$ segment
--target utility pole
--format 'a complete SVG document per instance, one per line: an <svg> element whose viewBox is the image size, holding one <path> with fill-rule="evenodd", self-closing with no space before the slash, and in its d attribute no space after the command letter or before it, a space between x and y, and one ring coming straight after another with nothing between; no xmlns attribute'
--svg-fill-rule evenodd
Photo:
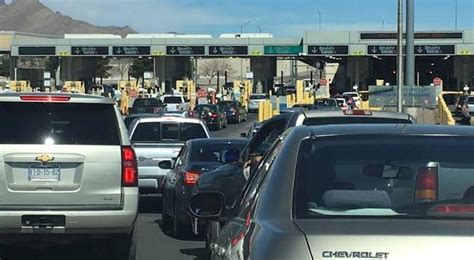
<svg viewBox="0 0 474 260"><path fill-rule="evenodd" d="M406 71L405 79L406 77L405 85L410 86L415 86L415 58L414 51L415 53L414 40L414 0L407 0L406 15Z"/></svg>
<svg viewBox="0 0 474 260"><path fill-rule="evenodd" d="M398 0L398 42L397 47L398 45L397 64L397 110L398 112L402 112L402 103L403 95L402 97L403 78L404 80L403 73L403 0Z"/></svg>
<svg viewBox="0 0 474 260"><path fill-rule="evenodd" d="M321 31L322 27L321 23L322 17L321 12L318 8L317 11L318 17L319 31Z"/></svg>
<svg viewBox="0 0 474 260"><path fill-rule="evenodd" d="M455 0L455 30L459 29L458 28L458 0Z"/></svg>

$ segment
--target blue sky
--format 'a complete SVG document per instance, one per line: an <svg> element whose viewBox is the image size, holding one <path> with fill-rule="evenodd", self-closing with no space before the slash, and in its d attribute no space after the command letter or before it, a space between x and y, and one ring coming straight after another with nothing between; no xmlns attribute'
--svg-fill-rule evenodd
<svg viewBox="0 0 474 260"><path fill-rule="evenodd" d="M223 33L239 32L242 24L248 21L253 21L243 27L245 32L258 32L260 28L264 32L268 32L280 37L289 36L301 36L307 30L315 30L319 29L317 9L321 12L322 30L382 30L382 21L385 21L385 30L396 30L396 12L397 0L242 0L39 0L49 7L64 14L99 25L128 25L142 33L180 32L185 33L200 33L216 35ZM416 6L416 30L439 30L454 29L455 0L415 0ZM474 29L474 0L458 0L458 29Z"/></svg>

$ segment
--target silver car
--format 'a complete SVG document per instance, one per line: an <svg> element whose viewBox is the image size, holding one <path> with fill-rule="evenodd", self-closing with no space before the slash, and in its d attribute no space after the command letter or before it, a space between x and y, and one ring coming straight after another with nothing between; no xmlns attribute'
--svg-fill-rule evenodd
<svg viewBox="0 0 474 260"><path fill-rule="evenodd" d="M249 112L257 112L259 108L259 104L267 99L267 95L265 94L251 94L249 98L248 109Z"/></svg>
<svg viewBox="0 0 474 260"><path fill-rule="evenodd" d="M190 200L190 212L201 219L211 219L230 212L229 221L220 232L216 243L211 245L213 259L341 259L451 259L468 254L474 238L474 166L470 152L474 143L474 130L469 128L413 125L368 125L301 126L289 130L276 141L248 183L240 198L232 209L223 208L225 199L221 193L199 193Z"/></svg>
<svg viewBox="0 0 474 260"><path fill-rule="evenodd" d="M32 247L48 246L61 242L80 238L97 239L105 243L94 243L103 249L105 245L111 246L106 248L111 254L110 259L128 259L134 253L132 240L138 208L138 175L135 154L129 142L126 128L114 100L101 97L76 94L26 93L0 94L0 117L4 123L0 129L0 241L7 244L22 243Z"/></svg>

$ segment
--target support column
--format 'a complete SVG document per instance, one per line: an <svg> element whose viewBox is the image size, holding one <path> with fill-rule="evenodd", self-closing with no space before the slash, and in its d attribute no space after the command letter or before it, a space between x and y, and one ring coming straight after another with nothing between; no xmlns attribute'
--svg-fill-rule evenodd
<svg viewBox="0 0 474 260"><path fill-rule="evenodd" d="M10 54L10 79L13 80L15 79L15 68L17 68L17 63L18 57L12 56Z"/></svg>
<svg viewBox="0 0 474 260"><path fill-rule="evenodd" d="M251 57L250 60L250 69L254 75L254 89L260 81L263 87L262 91L265 93L272 89L274 82L274 78L277 74L277 66L276 57Z"/></svg>

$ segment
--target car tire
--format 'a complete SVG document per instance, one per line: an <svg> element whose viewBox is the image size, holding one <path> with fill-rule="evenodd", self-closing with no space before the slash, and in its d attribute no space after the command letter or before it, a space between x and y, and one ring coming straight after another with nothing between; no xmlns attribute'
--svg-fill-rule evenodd
<svg viewBox="0 0 474 260"><path fill-rule="evenodd" d="M180 224L177 207L175 204L174 208L174 212L172 220L172 236L175 238L180 238L184 236L186 232L186 226L181 223Z"/></svg>
<svg viewBox="0 0 474 260"><path fill-rule="evenodd" d="M129 234L122 234L115 236L110 239L108 244L109 248L108 248L111 255L110 259L123 260L136 260L136 235L134 230Z"/></svg>
<svg viewBox="0 0 474 260"><path fill-rule="evenodd" d="M206 244L205 242L206 249L211 250L211 243L215 242L217 239L220 229L220 225L219 223L214 221L210 221L207 226L206 229Z"/></svg>

